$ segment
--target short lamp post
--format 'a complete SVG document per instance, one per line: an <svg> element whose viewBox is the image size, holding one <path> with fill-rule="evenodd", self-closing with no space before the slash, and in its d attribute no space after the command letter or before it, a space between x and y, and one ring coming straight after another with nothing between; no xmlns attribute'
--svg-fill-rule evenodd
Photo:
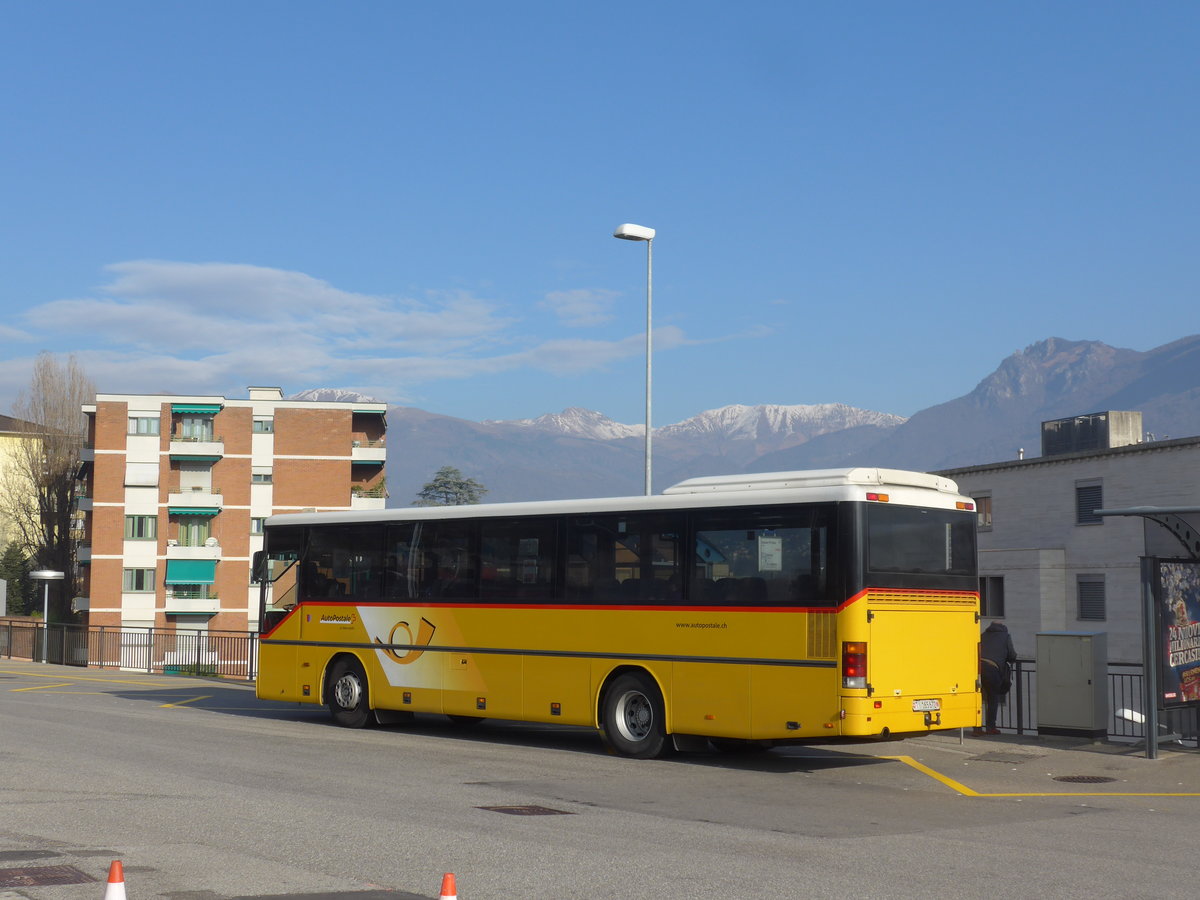
<svg viewBox="0 0 1200 900"><path fill-rule="evenodd" d="M45 665L48 661L48 625L49 585L51 581L60 581L64 579L65 573L61 571L43 569L30 572L29 577L34 580L43 582L44 588L44 603L43 620L42 661Z"/></svg>
<svg viewBox="0 0 1200 900"><path fill-rule="evenodd" d="M647 246L646 330L645 419L645 493L648 497L652 492L652 430L651 413L652 391L652 243L656 233L655 229L628 223L619 226L613 233L613 237L625 240L646 242Z"/></svg>

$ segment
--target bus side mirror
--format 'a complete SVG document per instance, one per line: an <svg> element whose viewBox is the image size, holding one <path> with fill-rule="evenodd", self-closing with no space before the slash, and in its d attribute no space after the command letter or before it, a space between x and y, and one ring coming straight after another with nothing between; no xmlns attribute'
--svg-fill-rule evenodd
<svg viewBox="0 0 1200 900"><path fill-rule="evenodd" d="M255 551L252 557L251 578L251 583L260 583L263 579L263 567L265 556L265 551Z"/></svg>

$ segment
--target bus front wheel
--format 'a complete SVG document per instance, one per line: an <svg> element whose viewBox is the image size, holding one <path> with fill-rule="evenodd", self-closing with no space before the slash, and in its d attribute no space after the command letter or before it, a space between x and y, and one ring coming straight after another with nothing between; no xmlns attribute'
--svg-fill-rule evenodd
<svg viewBox="0 0 1200 900"><path fill-rule="evenodd" d="M367 679L361 664L354 658L344 658L337 661L330 672L327 696L330 713L337 724L345 727L360 728L365 726L371 721Z"/></svg>
<svg viewBox="0 0 1200 900"><path fill-rule="evenodd" d="M656 684L646 674L631 672L617 676L605 694L601 718L603 738L608 746L617 754L640 759L659 758L668 754L672 746L666 735L664 704Z"/></svg>

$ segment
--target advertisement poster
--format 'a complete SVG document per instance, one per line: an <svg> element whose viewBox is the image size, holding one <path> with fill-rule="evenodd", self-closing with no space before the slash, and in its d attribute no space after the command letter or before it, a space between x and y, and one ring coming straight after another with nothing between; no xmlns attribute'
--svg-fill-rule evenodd
<svg viewBox="0 0 1200 900"><path fill-rule="evenodd" d="M1156 593L1159 601L1160 645L1163 653L1161 675L1162 694L1165 708L1200 703L1200 563L1189 561L1159 561L1159 589Z"/></svg>

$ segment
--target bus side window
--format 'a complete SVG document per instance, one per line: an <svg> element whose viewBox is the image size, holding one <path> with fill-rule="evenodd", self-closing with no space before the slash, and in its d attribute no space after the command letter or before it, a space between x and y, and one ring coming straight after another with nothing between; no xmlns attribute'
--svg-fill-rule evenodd
<svg viewBox="0 0 1200 900"><path fill-rule="evenodd" d="M828 535L832 512L825 504L781 509L753 508L696 514L691 594L696 605L736 606L828 606L826 578L829 562Z"/></svg>

